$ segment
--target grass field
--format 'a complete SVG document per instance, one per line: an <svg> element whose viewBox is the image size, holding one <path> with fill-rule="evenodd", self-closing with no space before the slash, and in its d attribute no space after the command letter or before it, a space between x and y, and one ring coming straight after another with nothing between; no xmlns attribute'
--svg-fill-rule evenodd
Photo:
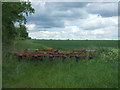
<svg viewBox="0 0 120 90"><path fill-rule="evenodd" d="M16 41L13 46L14 47L9 47L5 49L3 49L3 88L114 88L118 87L118 41L112 40L24 40L20 41ZM70 59L68 58L66 63L61 63L63 62L59 59L55 59L53 63L50 63L47 59L47 58L42 62L35 62L31 60L25 59L23 61L19 62L16 57L11 54L11 53L18 52L22 52L22 51L27 48L34 49L40 48L44 48L48 49L50 48L59 49L67 51L75 49L96 49L98 52L96 57L89 61L87 60L82 60L77 63L74 59Z"/></svg>

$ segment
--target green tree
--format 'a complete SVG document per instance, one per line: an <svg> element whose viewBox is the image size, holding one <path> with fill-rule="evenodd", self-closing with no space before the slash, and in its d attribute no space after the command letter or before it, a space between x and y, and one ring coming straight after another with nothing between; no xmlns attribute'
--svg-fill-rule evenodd
<svg viewBox="0 0 120 90"><path fill-rule="evenodd" d="M33 13L35 12L34 7L33 9L30 2L3 2L2 7L2 39L3 43L11 43L20 33L20 36L26 38L28 36L25 25L27 21L26 20L25 16L29 16L28 15ZM19 28L20 26L19 30L17 28L16 26L15 28L15 24L16 22L19 23ZM17 30L19 31L17 31L15 30Z"/></svg>
<svg viewBox="0 0 120 90"><path fill-rule="evenodd" d="M17 37L18 39L23 38L21 39L25 38L23 39L28 38L28 33L26 28L25 25L19 25L21 26L17 28L16 26L16 31Z"/></svg>

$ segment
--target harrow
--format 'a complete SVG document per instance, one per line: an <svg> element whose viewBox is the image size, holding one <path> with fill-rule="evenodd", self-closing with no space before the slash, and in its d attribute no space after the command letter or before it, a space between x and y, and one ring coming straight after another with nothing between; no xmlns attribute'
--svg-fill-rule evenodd
<svg viewBox="0 0 120 90"><path fill-rule="evenodd" d="M40 60L41 61L46 57L50 58L49 59L49 61L53 61L54 58L61 58L63 62L64 62L67 57L71 58L75 58L76 62L78 62L81 58L85 58L83 59L87 58L89 60L91 59L96 55L93 53L97 51L95 50L84 50L86 49L78 50L73 50L68 53L59 52L61 51L57 49L25 49L23 53L15 53L15 55L20 59L18 60L25 58L31 58L35 60ZM31 52L31 53L28 51L33 50L35 51L33 52Z"/></svg>

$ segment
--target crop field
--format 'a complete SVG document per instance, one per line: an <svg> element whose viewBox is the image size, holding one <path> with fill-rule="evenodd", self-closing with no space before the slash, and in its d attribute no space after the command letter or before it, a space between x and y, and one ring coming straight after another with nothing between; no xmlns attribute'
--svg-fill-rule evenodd
<svg viewBox="0 0 120 90"><path fill-rule="evenodd" d="M15 41L13 47L9 48L3 49L3 65L2 63L3 71L3 88L117 88L118 86L118 41L116 40L18 40L20 41ZM16 52L23 52L24 48L25 50L26 48L31 49L39 49L37 48L46 49L59 49L63 51L69 52L70 50L81 49L93 49L97 50L96 55L97 56L90 60L83 59L78 62L75 62L74 58L67 58L66 63L62 63L61 59L58 58L54 59L53 63L50 63L48 59L46 58L42 61L36 61L29 59L23 59L23 60L19 62L17 57L13 55Z"/></svg>

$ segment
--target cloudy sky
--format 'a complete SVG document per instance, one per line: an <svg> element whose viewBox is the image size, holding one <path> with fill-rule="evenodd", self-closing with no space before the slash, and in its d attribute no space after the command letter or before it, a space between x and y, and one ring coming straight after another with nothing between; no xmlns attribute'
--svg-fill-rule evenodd
<svg viewBox="0 0 120 90"><path fill-rule="evenodd" d="M87 39L92 40L113 40L118 39L118 3L108 2L66 2L32 2L32 6L35 10L35 13L30 16L27 17L27 21L28 21L26 25L28 30L29 36L34 39L64 39L83 40Z"/></svg>

